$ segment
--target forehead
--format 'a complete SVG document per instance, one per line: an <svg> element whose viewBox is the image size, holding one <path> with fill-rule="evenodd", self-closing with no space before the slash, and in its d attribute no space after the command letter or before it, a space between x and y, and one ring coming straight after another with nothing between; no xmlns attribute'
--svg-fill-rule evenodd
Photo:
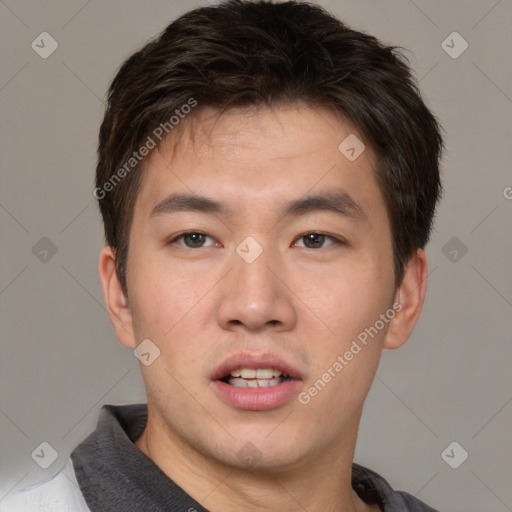
<svg viewBox="0 0 512 512"><path fill-rule="evenodd" d="M226 211L240 215L266 211L274 207L281 212L283 204L308 194L341 191L360 206L364 213L382 215L385 205L374 175L374 157L371 149L355 129L328 110L314 109L300 104L271 109L267 108L236 109L220 115L215 109L204 109L188 119L177 137L170 139L154 152L143 170L142 182L136 202L135 215L151 216L169 194L194 195L218 199L227 206Z"/></svg>

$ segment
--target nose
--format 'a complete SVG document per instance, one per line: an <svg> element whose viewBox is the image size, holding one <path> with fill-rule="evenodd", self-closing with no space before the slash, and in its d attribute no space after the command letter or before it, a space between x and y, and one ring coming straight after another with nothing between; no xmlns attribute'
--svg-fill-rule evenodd
<svg viewBox="0 0 512 512"><path fill-rule="evenodd" d="M256 260L249 263L236 253L233 256L233 267L220 284L220 300L218 308L218 321L222 328L227 330L244 329L248 331L262 331L268 329L283 331L292 329L297 320L296 309L293 302L293 293L287 285L283 266L270 251L264 250Z"/></svg>

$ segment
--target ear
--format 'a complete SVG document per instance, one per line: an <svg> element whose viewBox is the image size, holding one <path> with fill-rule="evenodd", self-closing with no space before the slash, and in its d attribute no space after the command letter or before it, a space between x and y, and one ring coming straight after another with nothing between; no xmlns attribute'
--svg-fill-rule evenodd
<svg viewBox="0 0 512 512"><path fill-rule="evenodd" d="M397 291L395 298L395 302L401 306L401 310L396 307L396 313L394 317L391 321L382 347L390 350L398 348L406 342L413 330L417 322L421 312L425 297L427 284L427 262L425 253L422 249L418 249L416 253L407 262L403 279Z"/></svg>
<svg viewBox="0 0 512 512"><path fill-rule="evenodd" d="M105 246L100 253L99 262L99 274L104 294L106 305L110 320L114 328L117 337L121 344L134 349L136 346L133 325L133 320L128 301L123 292L122 287L117 275L115 254L110 246Z"/></svg>

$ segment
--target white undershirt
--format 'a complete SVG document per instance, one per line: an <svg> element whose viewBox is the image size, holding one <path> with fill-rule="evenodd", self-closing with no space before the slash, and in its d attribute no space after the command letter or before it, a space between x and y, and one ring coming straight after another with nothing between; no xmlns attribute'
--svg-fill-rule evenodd
<svg viewBox="0 0 512 512"><path fill-rule="evenodd" d="M57 475L50 480L32 486L26 489L11 493L0 502L0 512L90 512L79 488L75 475L71 459L68 459L67 463Z"/></svg>

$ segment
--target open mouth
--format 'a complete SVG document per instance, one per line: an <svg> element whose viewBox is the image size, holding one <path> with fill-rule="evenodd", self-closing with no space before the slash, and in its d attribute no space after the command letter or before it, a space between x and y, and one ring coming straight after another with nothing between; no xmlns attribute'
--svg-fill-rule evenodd
<svg viewBox="0 0 512 512"><path fill-rule="evenodd" d="M264 388L273 387L293 379L290 376L279 369L267 368L249 369L251 368L241 368L233 370L227 375L219 380L234 387L243 388Z"/></svg>
<svg viewBox="0 0 512 512"><path fill-rule="evenodd" d="M230 406L240 410L262 411L275 409L290 403L303 386L303 377L300 371L278 355L274 354L253 354L241 352L228 358L211 373L210 380L212 388L218 397Z"/></svg>

